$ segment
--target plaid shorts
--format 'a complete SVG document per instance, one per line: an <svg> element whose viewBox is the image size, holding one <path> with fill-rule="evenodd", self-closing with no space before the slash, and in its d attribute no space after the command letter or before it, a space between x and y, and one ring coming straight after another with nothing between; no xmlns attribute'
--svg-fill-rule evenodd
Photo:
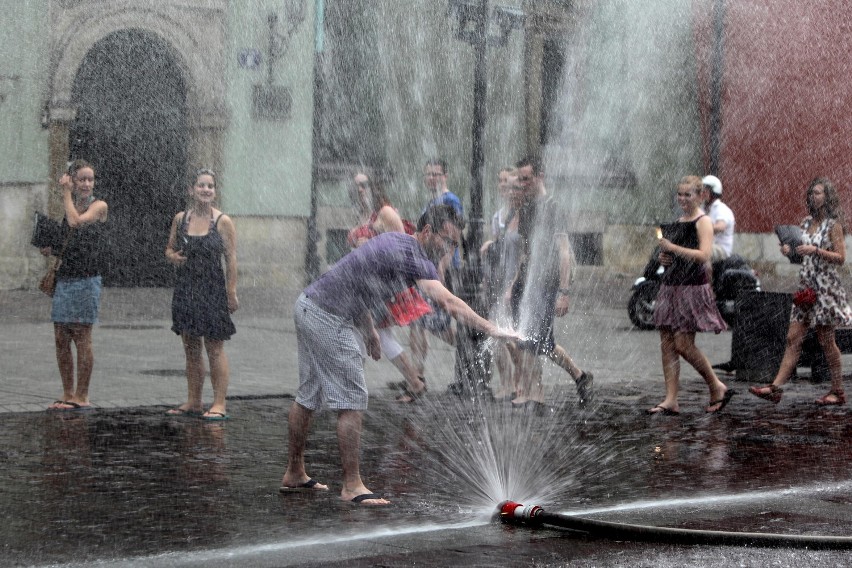
<svg viewBox="0 0 852 568"><path fill-rule="evenodd" d="M297 300L294 311L298 347L299 367L299 386L295 402L310 410L317 410L325 404L331 410L367 410L368 396L364 374L364 355L360 346L359 333L352 321L327 312L303 294Z"/></svg>

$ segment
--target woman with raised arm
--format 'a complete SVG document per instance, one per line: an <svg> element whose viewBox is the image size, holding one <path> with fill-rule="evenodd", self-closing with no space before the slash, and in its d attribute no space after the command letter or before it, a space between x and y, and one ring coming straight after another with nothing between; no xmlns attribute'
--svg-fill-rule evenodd
<svg viewBox="0 0 852 568"><path fill-rule="evenodd" d="M103 230L108 214L108 204L94 196L95 174L93 166L84 160L75 160L59 180L65 214L62 224L63 243L59 251L47 246L41 249L41 254L60 256L55 292L53 296L51 316L54 326L56 356L63 389L62 397L49 406L48 410L72 411L90 408L89 388L94 361L92 342L92 329L98 318L102 285L101 273L106 241ZM76 349L76 385L73 345Z"/></svg>

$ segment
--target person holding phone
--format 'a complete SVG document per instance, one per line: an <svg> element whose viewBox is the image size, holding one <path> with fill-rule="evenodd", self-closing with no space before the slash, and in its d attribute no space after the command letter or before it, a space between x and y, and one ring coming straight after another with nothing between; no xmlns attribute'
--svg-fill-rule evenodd
<svg viewBox="0 0 852 568"><path fill-rule="evenodd" d="M790 246L782 243L781 252L788 256L794 252L802 258L802 266L799 274L800 290L794 297L784 355L778 371L772 383L765 386L752 386L749 390L753 395L777 404L781 399L784 385L795 372L805 335L809 328L813 326L828 363L831 380L830 392L814 402L820 406L843 405L846 401L842 375L841 354L835 339L835 327L852 325L852 313L837 268L845 263L845 248L843 218L837 190L828 178L814 178L806 190L806 200L808 215L802 222L802 241L793 251Z"/></svg>
<svg viewBox="0 0 852 568"><path fill-rule="evenodd" d="M97 322L102 288L101 263L106 243L103 228L108 216L108 204L94 196L95 176L94 166L83 160L76 160L70 164L67 172L59 180L65 214L61 228L63 244L59 250L49 247L42 248L41 253L46 256L55 255L61 257L57 275L56 289L52 299L51 319L54 324L55 350L63 391L62 397L49 406L49 410L72 411L90 408L89 389L94 360L92 344L92 327ZM76 384L73 345L76 349Z"/></svg>
<svg viewBox="0 0 852 568"><path fill-rule="evenodd" d="M230 315L238 309L237 288L236 231L233 221L214 206L216 195L216 175L211 169L201 169L196 172L189 190L190 206L186 211L176 214L173 220L165 253L168 261L177 267L177 277L172 304L173 331L181 336L186 357L187 401L166 413L175 416L197 416L207 420L227 420L226 397L229 380L229 364L223 345L236 331ZM214 395L213 404L204 412L202 404L202 394L205 372L203 353L206 349Z"/></svg>

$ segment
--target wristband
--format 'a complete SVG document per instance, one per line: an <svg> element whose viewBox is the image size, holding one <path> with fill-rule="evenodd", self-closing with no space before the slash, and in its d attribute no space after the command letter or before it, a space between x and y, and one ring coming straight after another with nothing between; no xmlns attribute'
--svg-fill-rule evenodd
<svg viewBox="0 0 852 568"><path fill-rule="evenodd" d="M558 291L559 294L564 295L568 295L569 293L569 289L567 288L559 288Z"/></svg>

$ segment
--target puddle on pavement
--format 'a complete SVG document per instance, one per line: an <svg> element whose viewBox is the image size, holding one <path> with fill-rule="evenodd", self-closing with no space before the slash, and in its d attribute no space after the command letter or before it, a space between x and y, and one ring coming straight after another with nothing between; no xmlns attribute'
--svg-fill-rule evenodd
<svg viewBox="0 0 852 568"><path fill-rule="evenodd" d="M231 401L231 421L219 423L164 416L165 406L84 412L1 414L0 470L5 481L0 490L5 548L0 557L22 563L57 563L207 549L311 537L331 531L338 536L386 527L397 530L429 523L457 522L483 514L468 505L469 480L453 473L454 455L441 455L448 419L466 414L447 410L458 402L438 395L416 408L399 408L386 396L373 398L364 423L362 474L369 488L382 492L395 503L390 508L360 508L338 501L339 469L334 414L322 413L315 420L306 456L310 475L331 485L329 494L277 494L286 456L286 421L289 398ZM508 411L505 420L525 421L522 428L543 429L545 440L555 432L569 432L571 452L587 456L582 462L567 459L556 444L541 455L550 478L572 480L542 504L551 510L580 510L631 502L766 491L771 500L774 490L846 481L851 459L849 412L845 409L818 410L803 406L769 407L741 401L723 416L689 415L663 419L645 417L635 405L606 403L584 413L567 407L531 421ZM750 515L733 506L722 528L717 521L729 504L691 505L688 520L663 510L652 516L655 524L701 528L845 534L844 527L817 510L795 515L766 505ZM842 507L849 501L828 490L818 498ZM611 518L631 519L629 508ZM700 516L702 506L714 512L705 519Z"/></svg>

